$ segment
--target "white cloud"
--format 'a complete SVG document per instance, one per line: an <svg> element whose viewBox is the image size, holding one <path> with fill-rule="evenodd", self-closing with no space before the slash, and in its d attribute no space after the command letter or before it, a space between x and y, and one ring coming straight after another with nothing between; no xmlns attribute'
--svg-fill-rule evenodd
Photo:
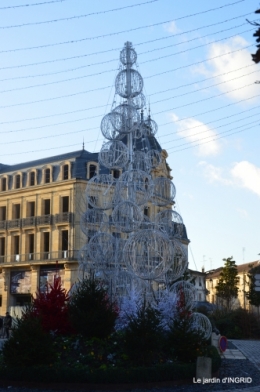
<svg viewBox="0 0 260 392"><path fill-rule="evenodd" d="M246 188L260 196L260 168L247 161L241 161L243 162L236 163L231 171L231 173L233 177L236 181L239 186Z"/></svg>
<svg viewBox="0 0 260 392"><path fill-rule="evenodd" d="M175 33L179 32L180 31L177 27L175 22L173 21L169 23L164 25L164 29L168 32L172 34Z"/></svg>
<svg viewBox="0 0 260 392"><path fill-rule="evenodd" d="M212 140L218 135L213 130L203 123L193 118L186 119L178 122L177 123L178 117L173 113L170 115L173 122L177 122L175 124L177 128L177 132L180 137L189 142L195 145L198 144L198 154L202 156L214 155L218 154L220 149L220 145L218 141Z"/></svg>
<svg viewBox="0 0 260 392"><path fill-rule="evenodd" d="M205 176L209 182L217 182L226 185L240 187L245 188L254 193L260 196L260 168L251 163L247 161L242 161L238 163L235 163L231 169L224 169L207 163L203 161L198 164L203 168L203 172Z"/></svg>
<svg viewBox="0 0 260 392"><path fill-rule="evenodd" d="M212 183L213 182L217 182L221 183L225 185L231 185L232 183L231 179L225 178L223 173L224 171L222 168L218 167L215 166L211 164L207 164L206 162L200 162L199 165L204 167L204 174L208 181Z"/></svg>
<svg viewBox="0 0 260 392"><path fill-rule="evenodd" d="M208 60L206 68L200 69L193 69L197 72L206 74L216 76L216 82L221 84L216 87L221 91L226 93L231 99L238 100L249 98L255 95L259 94L259 87L254 83L259 77L259 73L253 71L260 71L259 67L251 61L251 54L249 50L244 48L250 44L243 38L239 36L236 36L222 43L211 43L207 58L215 58L212 60ZM248 85L247 87L241 89L241 87ZM239 69L248 66L247 68ZM238 51L231 53L236 50Z"/></svg>
<svg viewBox="0 0 260 392"><path fill-rule="evenodd" d="M248 212L246 210L239 208L237 208L237 211L241 217L247 219L249 216Z"/></svg>

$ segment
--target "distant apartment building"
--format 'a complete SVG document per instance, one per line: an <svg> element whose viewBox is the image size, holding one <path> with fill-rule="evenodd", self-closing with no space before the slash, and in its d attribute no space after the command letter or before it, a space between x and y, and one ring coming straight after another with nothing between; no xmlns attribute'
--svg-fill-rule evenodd
<svg viewBox="0 0 260 392"><path fill-rule="evenodd" d="M245 309L256 311L255 307L250 305L248 300L246 294L249 290L249 281L248 274L250 269L254 266L259 265L260 261L256 261L248 263L242 264L237 266L238 276L239 280L238 285L238 296L233 302L232 307L234 308L241 307ZM207 298L208 301L217 305L222 305L222 300L217 297L216 291L216 287L219 281L221 270L222 272L222 267L213 270L206 273L206 288L208 293Z"/></svg>

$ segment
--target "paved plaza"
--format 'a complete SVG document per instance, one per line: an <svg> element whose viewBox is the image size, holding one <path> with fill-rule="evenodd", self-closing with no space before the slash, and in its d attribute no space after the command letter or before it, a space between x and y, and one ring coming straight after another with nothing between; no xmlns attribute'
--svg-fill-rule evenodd
<svg viewBox="0 0 260 392"><path fill-rule="evenodd" d="M238 349L241 353L243 355L247 358L260 370L260 339L259 341L253 340L232 340L233 343Z"/></svg>

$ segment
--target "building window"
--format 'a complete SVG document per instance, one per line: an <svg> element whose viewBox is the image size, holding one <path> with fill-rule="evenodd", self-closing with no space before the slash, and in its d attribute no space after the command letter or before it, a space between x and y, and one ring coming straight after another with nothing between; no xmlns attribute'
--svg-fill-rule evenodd
<svg viewBox="0 0 260 392"><path fill-rule="evenodd" d="M19 255L20 237L18 236L13 236L13 253L15 257L15 261L19 261L20 256Z"/></svg>
<svg viewBox="0 0 260 392"><path fill-rule="evenodd" d="M199 276L199 286L202 286L201 276L200 278Z"/></svg>
<svg viewBox="0 0 260 392"><path fill-rule="evenodd" d="M29 184L30 186L34 186L35 184L35 172L31 172L29 178Z"/></svg>
<svg viewBox="0 0 260 392"><path fill-rule="evenodd" d="M7 189L7 179L6 178L2 178L1 185L1 189L2 191L6 191Z"/></svg>
<svg viewBox="0 0 260 392"><path fill-rule="evenodd" d="M20 204L14 204L13 207L13 219L20 219Z"/></svg>
<svg viewBox="0 0 260 392"><path fill-rule="evenodd" d="M1 208L0 206L0 221L5 221L6 219L6 206L2 206Z"/></svg>
<svg viewBox="0 0 260 392"><path fill-rule="evenodd" d="M67 258L68 256L68 230L62 230L61 233L61 240L62 254L62 258Z"/></svg>
<svg viewBox="0 0 260 392"><path fill-rule="evenodd" d="M27 208L28 206L27 215L29 217L34 217L35 215L35 202L28 202Z"/></svg>
<svg viewBox="0 0 260 392"><path fill-rule="evenodd" d="M115 179L118 179L120 176L120 170L113 170L111 173Z"/></svg>
<svg viewBox="0 0 260 392"><path fill-rule="evenodd" d="M5 239L6 238L2 237L0 239L0 262L4 262L5 250Z"/></svg>
<svg viewBox="0 0 260 392"><path fill-rule="evenodd" d="M145 206L147 207L144 207L144 215L148 217L149 217L149 207Z"/></svg>
<svg viewBox="0 0 260 392"><path fill-rule="evenodd" d="M69 196L66 196L62 197L62 213L70 212L69 211Z"/></svg>
<svg viewBox="0 0 260 392"><path fill-rule="evenodd" d="M43 205L43 215L50 215L50 199L45 199Z"/></svg>
<svg viewBox="0 0 260 392"><path fill-rule="evenodd" d="M90 179L96 175L97 167L96 165L90 164L89 167L89 179Z"/></svg>
<svg viewBox="0 0 260 392"><path fill-rule="evenodd" d="M69 165L67 164L63 166L63 180L68 180L69 178Z"/></svg>
<svg viewBox="0 0 260 392"><path fill-rule="evenodd" d="M33 260L34 258L34 234L29 234L28 237L28 248L29 260Z"/></svg>
<svg viewBox="0 0 260 392"><path fill-rule="evenodd" d="M50 259L50 252L49 254L50 248L50 233L48 232L44 232L43 235L43 248L44 256L43 254L44 259Z"/></svg>
<svg viewBox="0 0 260 392"><path fill-rule="evenodd" d="M48 167L45 171L45 183L50 183L51 177L51 172L49 168Z"/></svg>
<svg viewBox="0 0 260 392"><path fill-rule="evenodd" d="M15 188L18 189L21 187L21 176L20 175L16 175L15 178Z"/></svg>

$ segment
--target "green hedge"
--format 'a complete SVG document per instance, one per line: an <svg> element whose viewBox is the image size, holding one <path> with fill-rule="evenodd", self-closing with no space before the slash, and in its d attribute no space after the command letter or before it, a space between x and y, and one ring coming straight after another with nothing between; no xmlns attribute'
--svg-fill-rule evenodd
<svg viewBox="0 0 260 392"><path fill-rule="evenodd" d="M176 362L146 367L130 368L112 368L114 367L95 369L91 369L86 367L76 368L55 365L49 366L37 366L25 368L5 367L0 368L0 379L5 380L33 382L38 382L43 379L45 383L52 382L61 383L59 382L72 383L96 383L100 384L104 383L108 384L119 383L153 382L169 381L185 379L189 380L196 375L196 363L182 363ZM209 346L207 355L212 358L212 371L215 372L219 369L221 362L220 357L215 347Z"/></svg>

